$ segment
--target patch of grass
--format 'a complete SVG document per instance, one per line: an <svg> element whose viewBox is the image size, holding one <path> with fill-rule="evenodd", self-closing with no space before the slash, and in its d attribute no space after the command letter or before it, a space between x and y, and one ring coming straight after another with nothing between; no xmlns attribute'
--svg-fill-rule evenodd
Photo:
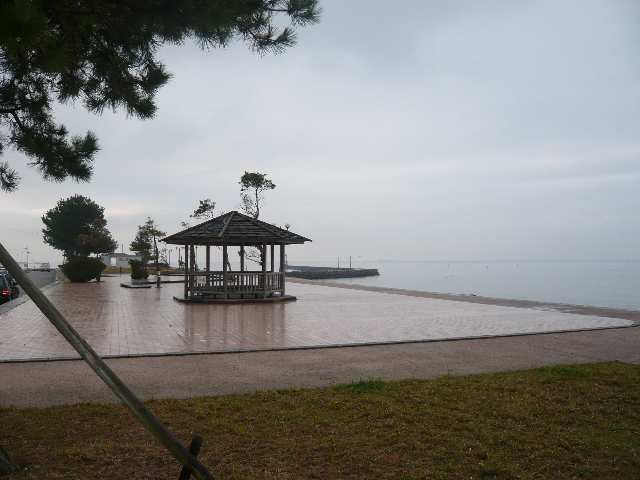
<svg viewBox="0 0 640 480"><path fill-rule="evenodd" d="M558 365L560 366L556 366L544 367L539 369L541 374L546 375L553 379L562 378L581 378L589 377L592 373L588 366Z"/></svg>
<svg viewBox="0 0 640 480"><path fill-rule="evenodd" d="M382 390L388 387L390 384L381 380L373 379L369 379L367 380L362 380L349 384L341 385L334 387L336 391L343 392L359 393L363 393Z"/></svg>
<svg viewBox="0 0 640 480"><path fill-rule="evenodd" d="M377 478L390 479L547 479L565 478L588 479L618 479L637 478L640 471L640 365L608 364L548 368L512 373L391 382L372 379L332 388L267 392L183 400L155 400L148 404L186 443L194 430L205 438L201 457L219 479ZM122 406L80 405L39 409L0 409L1 443L25 469L8 479L176 479L179 469L171 457L147 435Z"/></svg>

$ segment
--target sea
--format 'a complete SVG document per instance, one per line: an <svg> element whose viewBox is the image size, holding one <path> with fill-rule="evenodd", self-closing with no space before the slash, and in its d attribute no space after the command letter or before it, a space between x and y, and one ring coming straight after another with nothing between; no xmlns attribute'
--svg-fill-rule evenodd
<svg viewBox="0 0 640 480"><path fill-rule="evenodd" d="M343 283L416 290L441 293L468 294L501 298L516 299L640 310L640 261L448 261L352 260L352 268L378 268L380 276L334 280ZM294 264L336 267L337 261L298 261ZM340 267L349 267L349 259L341 259Z"/></svg>

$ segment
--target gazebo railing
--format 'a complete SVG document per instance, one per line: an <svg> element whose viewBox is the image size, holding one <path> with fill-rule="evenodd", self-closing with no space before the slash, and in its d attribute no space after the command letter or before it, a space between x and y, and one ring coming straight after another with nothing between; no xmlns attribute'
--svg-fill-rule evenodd
<svg viewBox="0 0 640 480"><path fill-rule="evenodd" d="M243 271L204 271L188 273L186 277L186 286L185 292L188 298L261 298L284 294L284 272Z"/></svg>

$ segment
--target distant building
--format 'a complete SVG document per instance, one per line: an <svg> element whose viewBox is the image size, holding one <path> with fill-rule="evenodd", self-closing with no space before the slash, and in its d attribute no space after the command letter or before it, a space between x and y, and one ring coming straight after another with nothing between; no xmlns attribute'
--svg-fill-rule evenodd
<svg viewBox="0 0 640 480"><path fill-rule="evenodd" d="M100 259L106 266L111 267L117 267L128 268L130 267L129 260L135 260L142 261L142 257L138 255L121 253L111 253L109 254L104 254L100 255Z"/></svg>
<svg viewBox="0 0 640 480"><path fill-rule="evenodd" d="M50 262L29 262L29 263L21 261L17 261L18 266L24 270L47 271L51 271ZM0 270L4 270L3 264L0 264Z"/></svg>

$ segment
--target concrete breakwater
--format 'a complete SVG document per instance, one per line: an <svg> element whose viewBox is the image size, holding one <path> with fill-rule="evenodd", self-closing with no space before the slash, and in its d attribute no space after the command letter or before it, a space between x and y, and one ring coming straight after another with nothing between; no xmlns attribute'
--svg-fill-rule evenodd
<svg viewBox="0 0 640 480"><path fill-rule="evenodd" d="M321 279L328 279L351 278L374 276L380 275L378 269L344 268L327 267L305 266L301 266L287 265L287 276L291 277L316 280Z"/></svg>

